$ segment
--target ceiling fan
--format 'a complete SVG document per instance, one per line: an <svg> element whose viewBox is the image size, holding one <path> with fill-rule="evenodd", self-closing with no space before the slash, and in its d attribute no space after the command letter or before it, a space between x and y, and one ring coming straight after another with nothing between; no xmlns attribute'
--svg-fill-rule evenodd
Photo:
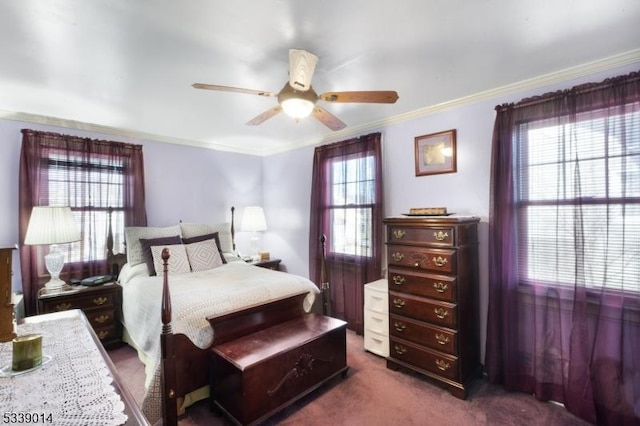
<svg viewBox="0 0 640 426"><path fill-rule="evenodd" d="M391 104L397 102L398 96L397 91L356 91L326 92L318 95L311 86L311 81L318 58L313 54L304 50L289 49L289 80L278 93L273 92L226 86L197 83L193 84L193 88L250 94L268 97L277 97L278 104L255 117L245 124L255 126L273 117L282 111L297 120L312 115L331 130L336 131L345 128L346 124L323 108L315 104L320 100L333 103L386 103Z"/></svg>

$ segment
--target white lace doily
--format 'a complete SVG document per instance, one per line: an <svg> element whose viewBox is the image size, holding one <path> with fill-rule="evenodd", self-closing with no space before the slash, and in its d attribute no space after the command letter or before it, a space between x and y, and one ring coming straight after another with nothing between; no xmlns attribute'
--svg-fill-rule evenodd
<svg viewBox="0 0 640 426"><path fill-rule="evenodd" d="M63 318L45 322L22 324L18 326L18 335L34 333L42 334L42 354L51 356L52 360L35 371L11 377L0 377L0 405L2 413L21 413L52 420L46 423L58 425L91 425L102 426L121 425L127 421L127 416L124 412L124 404L112 385L112 377L95 343L85 325L80 318ZM10 365L12 361L12 342L0 343L0 365Z"/></svg>

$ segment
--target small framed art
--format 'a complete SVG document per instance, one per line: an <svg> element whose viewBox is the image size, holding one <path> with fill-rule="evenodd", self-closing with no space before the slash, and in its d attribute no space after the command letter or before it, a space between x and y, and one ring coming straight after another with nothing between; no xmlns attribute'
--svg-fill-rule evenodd
<svg viewBox="0 0 640 426"><path fill-rule="evenodd" d="M436 174L451 173L456 172L456 130L452 129L446 131L415 137L415 175L420 176Z"/></svg>

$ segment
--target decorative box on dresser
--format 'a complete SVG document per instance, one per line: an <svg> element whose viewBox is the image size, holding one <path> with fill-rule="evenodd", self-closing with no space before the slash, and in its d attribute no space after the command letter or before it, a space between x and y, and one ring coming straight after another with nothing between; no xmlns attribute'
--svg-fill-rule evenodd
<svg viewBox="0 0 640 426"><path fill-rule="evenodd" d="M388 293L387 279L381 279L364 285L364 349L381 356L386 357L389 355L389 328Z"/></svg>
<svg viewBox="0 0 640 426"><path fill-rule="evenodd" d="M116 346L121 343L121 327L119 319L121 308L121 287L115 282L94 286L71 286L71 290L53 293L41 292L38 297L38 314L58 312L74 309L79 309L83 311L103 346L108 347Z"/></svg>
<svg viewBox="0 0 640 426"><path fill-rule="evenodd" d="M404 369L420 373L444 386L455 396L462 399L467 397L471 380L479 373L478 247L477 226L480 218L474 217L439 216L395 217L385 219L388 263L390 355L387 359L387 368L399 370Z"/></svg>

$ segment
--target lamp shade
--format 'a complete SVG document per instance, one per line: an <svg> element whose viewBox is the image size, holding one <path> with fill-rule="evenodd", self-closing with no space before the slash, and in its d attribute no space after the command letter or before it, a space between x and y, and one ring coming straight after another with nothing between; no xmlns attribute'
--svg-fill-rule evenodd
<svg viewBox="0 0 640 426"><path fill-rule="evenodd" d="M250 206L244 208L242 223L242 230L245 231L252 232L263 231L267 230L267 227L263 209L258 206Z"/></svg>
<svg viewBox="0 0 640 426"><path fill-rule="evenodd" d="M80 240L81 236L79 230L74 221L70 207L36 206L32 211L24 243L28 245L47 245L68 243Z"/></svg>

